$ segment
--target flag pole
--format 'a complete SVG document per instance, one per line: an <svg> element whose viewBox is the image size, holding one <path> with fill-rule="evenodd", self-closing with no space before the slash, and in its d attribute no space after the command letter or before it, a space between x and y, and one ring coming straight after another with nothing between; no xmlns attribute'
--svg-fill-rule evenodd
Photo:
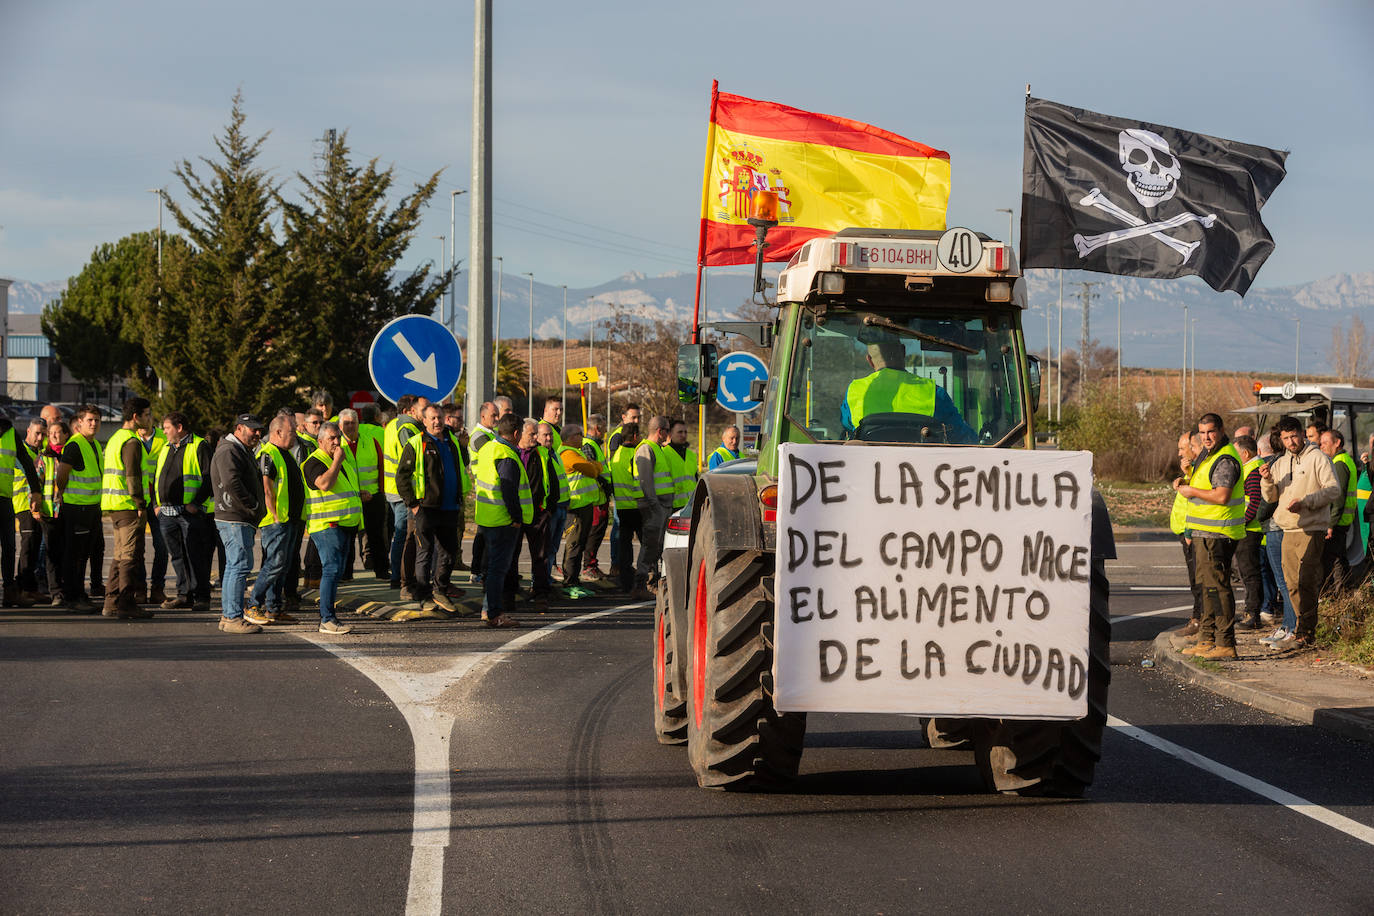
<svg viewBox="0 0 1374 916"><path fill-rule="evenodd" d="M699 231L699 238L692 332L692 343L700 343L699 319L705 256L705 242L707 209L709 202L709 183L715 140L715 124L718 96L718 81L713 79L708 127L708 137L704 165L702 191L702 204Z"/></svg>

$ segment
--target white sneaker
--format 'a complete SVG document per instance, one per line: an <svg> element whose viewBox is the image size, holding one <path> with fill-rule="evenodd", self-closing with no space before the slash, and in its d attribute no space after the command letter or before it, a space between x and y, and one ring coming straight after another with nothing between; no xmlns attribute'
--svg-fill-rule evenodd
<svg viewBox="0 0 1374 916"><path fill-rule="evenodd" d="M1289 631L1281 626L1270 636L1259 640L1264 643L1276 643L1285 638L1289 635Z"/></svg>
<svg viewBox="0 0 1374 916"><path fill-rule="evenodd" d="M351 626L344 625L335 620L321 621L318 631L322 633L337 635L344 635L350 633L352 629Z"/></svg>

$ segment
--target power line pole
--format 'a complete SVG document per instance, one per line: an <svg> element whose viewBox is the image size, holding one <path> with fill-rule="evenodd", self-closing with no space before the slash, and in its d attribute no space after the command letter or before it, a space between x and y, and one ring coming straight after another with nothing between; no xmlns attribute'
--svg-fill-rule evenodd
<svg viewBox="0 0 1374 916"><path fill-rule="evenodd" d="M1082 321L1079 360L1079 400L1081 404L1086 402L1086 391L1088 350L1090 338L1090 303L1092 299L1097 298L1098 294L1091 292L1091 288L1102 284L1092 281L1081 281Z"/></svg>

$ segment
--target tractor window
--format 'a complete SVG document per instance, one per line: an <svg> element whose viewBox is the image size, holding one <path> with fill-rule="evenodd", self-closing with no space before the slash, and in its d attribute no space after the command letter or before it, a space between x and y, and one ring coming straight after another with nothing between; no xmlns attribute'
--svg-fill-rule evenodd
<svg viewBox="0 0 1374 916"><path fill-rule="evenodd" d="M1000 443L1024 422L1013 318L1003 312L935 311L923 304L920 312L829 308L820 317L812 310L802 310L785 409L790 420L820 441L854 439L911 443Z"/></svg>

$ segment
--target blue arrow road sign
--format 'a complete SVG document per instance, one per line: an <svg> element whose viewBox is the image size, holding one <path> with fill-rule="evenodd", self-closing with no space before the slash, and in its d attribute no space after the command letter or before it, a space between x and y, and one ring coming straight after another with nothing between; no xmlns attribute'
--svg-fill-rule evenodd
<svg viewBox="0 0 1374 916"><path fill-rule="evenodd" d="M718 377L717 404L727 410L738 413L747 413L757 409L763 404L760 400L750 399L751 382L755 379L768 379L768 368L761 358L751 353L738 351L729 353L720 358L718 364Z"/></svg>
<svg viewBox="0 0 1374 916"><path fill-rule="evenodd" d="M462 355L457 340L441 322L424 315L406 315L388 322L375 337L369 350L369 371L376 389L393 404L406 394L421 396L437 402L448 398L461 377Z"/></svg>

